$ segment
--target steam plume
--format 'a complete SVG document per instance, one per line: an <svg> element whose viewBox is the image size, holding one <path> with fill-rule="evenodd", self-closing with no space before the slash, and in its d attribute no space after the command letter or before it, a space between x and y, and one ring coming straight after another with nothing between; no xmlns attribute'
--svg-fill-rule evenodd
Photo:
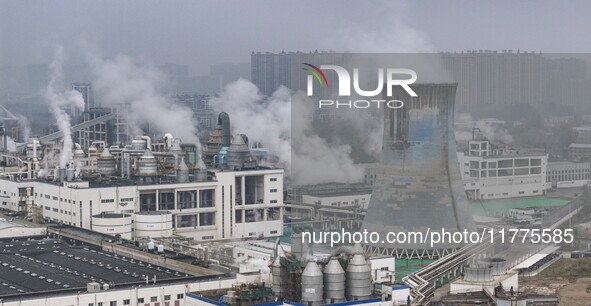
<svg viewBox="0 0 591 306"><path fill-rule="evenodd" d="M72 155L72 149L73 145L70 121L70 117L63 109L67 107L80 110L84 109L84 101L82 96L77 90L66 90L60 93L57 88L63 81L62 69L63 57L63 48L59 47L55 49L54 60L50 65L51 73L49 84L45 92L45 97L49 104L50 110L56 120L56 123L63 136L63 146L59 158L59 164L60 168L64 168L69 161Z"/></svg>
<svg viewBox="0 0 591 306"><path fill-rule="evenodd" d="M141 127L148 124L160 132L171 132L176 137L180 138L185 143L195 143L199 154L199 166L203 166L201 159L201 145L199 141L197 125L194 119L190 108L175 103L162 93L159 87L165 81L163 75L149 63L140 63L127 56L119 55L112 59L102 59L96 56L89 56L89 61L94 77L93 84L101 98L103 106L119 108L121 110L127 109L126 118L132 130L136 135L141 134Z"/></svg>

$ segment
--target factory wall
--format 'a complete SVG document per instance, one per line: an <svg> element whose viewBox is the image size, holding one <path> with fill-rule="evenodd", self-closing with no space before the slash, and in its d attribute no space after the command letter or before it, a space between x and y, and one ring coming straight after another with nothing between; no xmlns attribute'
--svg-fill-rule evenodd
<svg viewBox="0 0 591 306"><path fill-rule="evenodd" d="M467 192L469 198L474 200L508 198L544 195L547 187L546 180L547 161L548 155L524 156L519 157L513 156L501 156L494 157L470 156L462 152L458 152L458 161L465 191ZM510 164L510 166L501 166L503 163ZM521 162L524 166L518 166Z"/></svg>
<svg viewBox="0 0 591 306"><path fill-rule="evenodd" d="M158 285L147 285L134 288L118 289L116 288L95 293L82 292L49 297L45 297L34 299L27 299L12 301L3 301L3 306L42 306L65 305L90 305L97 306L102 304L103 306L114 305L137 305L146 306L167 305L171 306L182 305L202 305L200 304L189 304L191 299L187 297L187 293L196 291L229 288L235 283L235 279L220 280L201 282L195 282L184 284ZM125 304L127 299L130 304ZM111 302L116 302L116 304L111 304Z"/></svg>
<svg viewBox="0 0 591 306"><path fill-rule="evenodd" d="M371 197L371 193L369 194L362 194L342 195L322 197L318 196L308 195L302 195L302 203L314 204L319 203L323 206L334 207L358 207L362 209L367 209Z"/></svg>
<svg viewBox="0 0 591 306"><path fill-rule="evenodd" d="M82 228L98 230L100 228L92 226L92 216L105 212L131 213L148 210L153 211L162 210L171 211L173 215L174 233L199 240L218 240L266 236L280 236L283 232L283 169L261 169L249 171L221 171L216 173L216 181L163 184L108 186L97 188L88 188L88 182L67 182L62 185L53 182L0 180L0 207L13 211L24 210L24 204L19 207L19 202L24 203L24 197L19 195L19 189L32 188L31 196L33 201L41 210L43 218ZM179 192L194 192L197 199L190 206L180 207ZM144 205L141 195L149 195L153 199L149 206ZM208 195L211 199L201 200L200 191L209 191ZM169 202L161 202L161 196L170 195ZM249 188L252 192L253 196L244 190ZM257 199L248 203L247 198Z"/></svg>

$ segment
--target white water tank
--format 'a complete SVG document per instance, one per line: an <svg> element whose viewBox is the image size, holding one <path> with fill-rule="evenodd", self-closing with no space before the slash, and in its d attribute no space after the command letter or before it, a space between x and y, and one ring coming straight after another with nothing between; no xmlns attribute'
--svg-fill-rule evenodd
<svg viewBox="0 0 591 306"><path fill-rule="evenodd" d="M137 212L134 214L135 218L134 226L135 230L135 238L142 237L159 238L164 237L168 237L172 236L173 229L172 220L172 213L168 211L146 211L142 212Z"/></svg>
<svg viewBox="0 0 591 306"><path fill-rule="evenodd" d="M118 234L121 235L121 238L131 240L132 238L132 226L133 216L129 214L119 213L109 213L103 212L103 213L92 216L92 230L101 233L109 235L114 236Z"/></svg>

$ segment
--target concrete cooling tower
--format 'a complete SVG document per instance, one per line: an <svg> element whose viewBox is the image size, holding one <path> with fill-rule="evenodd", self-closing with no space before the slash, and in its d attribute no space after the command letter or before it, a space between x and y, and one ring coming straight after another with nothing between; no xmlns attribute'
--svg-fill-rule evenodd
<svg viewBox="0 0 591 306"><path fill-rule="evenodd" d="M393 88L392 97L386 97L386 100L396 99L404 102L404 106L398 109L384 108L384 127L382 155L367 213L363 222L362 229L380 233L382 239L389 232L420 232L426 235L428 231L437 231L441 232L442 228L451 233L473 228L473 221L459 171L453 126L454 120L454 103L457 84L419 84L411 86L418 96L411 98L403 88ZM460 244L439 244L432 247L427 243L411 241L391 243L369 243L364 246L369 253L394 255L398 258L427 258L443 256L462 246Z"/></svg>

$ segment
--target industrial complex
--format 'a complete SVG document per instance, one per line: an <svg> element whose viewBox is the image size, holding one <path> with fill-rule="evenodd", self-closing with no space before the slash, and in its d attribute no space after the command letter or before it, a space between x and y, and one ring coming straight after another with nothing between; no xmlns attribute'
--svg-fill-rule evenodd
<svg viewBox="0 0 591 306"><path fill-rule="evenodd" d="M101 108L94 98L92 84L76 82L73 86L85 102L84 108L66 114L77 119L68 128L49 131L42 136L29 136L9 151L8 132L17 122L9 117L0 129L0 302L4 305L172 306L191 305L378 305L558 305L559 293L530 291L526 285L557 262L590 258L589 186L591 170L583 145L574 144L564 151L573 158L557 158L554 153L533 148L519 149L487 137L484 128L472 127L470 139L456 139L456 83L424 83L411 85L417 95L410 97L402 87L394 89L388 99L405 100L404 107L379 109L383 123L382 147L377 160L353 164L362 176L355 181L295 184L288 166L264 146L265 140L254 141L232 124L232 108L215 114L209 104L215 98L195 93L178 93L169 96L180 104L189 104L202 134L182 140L180 130L160 130L150 125L132 128L125 107ZM340 58L336 52L252 54L255 81L264 83L264 93L286 83L295 56L307 59ZM435 244L431 241L306 241L315 233L351 235L366 231L385 237L394 232L424 237L446 231L449 236L479 234L486 239ZM273 66L274 76L265 74L267 64ZM502 126L501 121L488 118L486 122ZM540 241L528 239L538 233ZM334 116L318 117L329 122Z"/></svg>

